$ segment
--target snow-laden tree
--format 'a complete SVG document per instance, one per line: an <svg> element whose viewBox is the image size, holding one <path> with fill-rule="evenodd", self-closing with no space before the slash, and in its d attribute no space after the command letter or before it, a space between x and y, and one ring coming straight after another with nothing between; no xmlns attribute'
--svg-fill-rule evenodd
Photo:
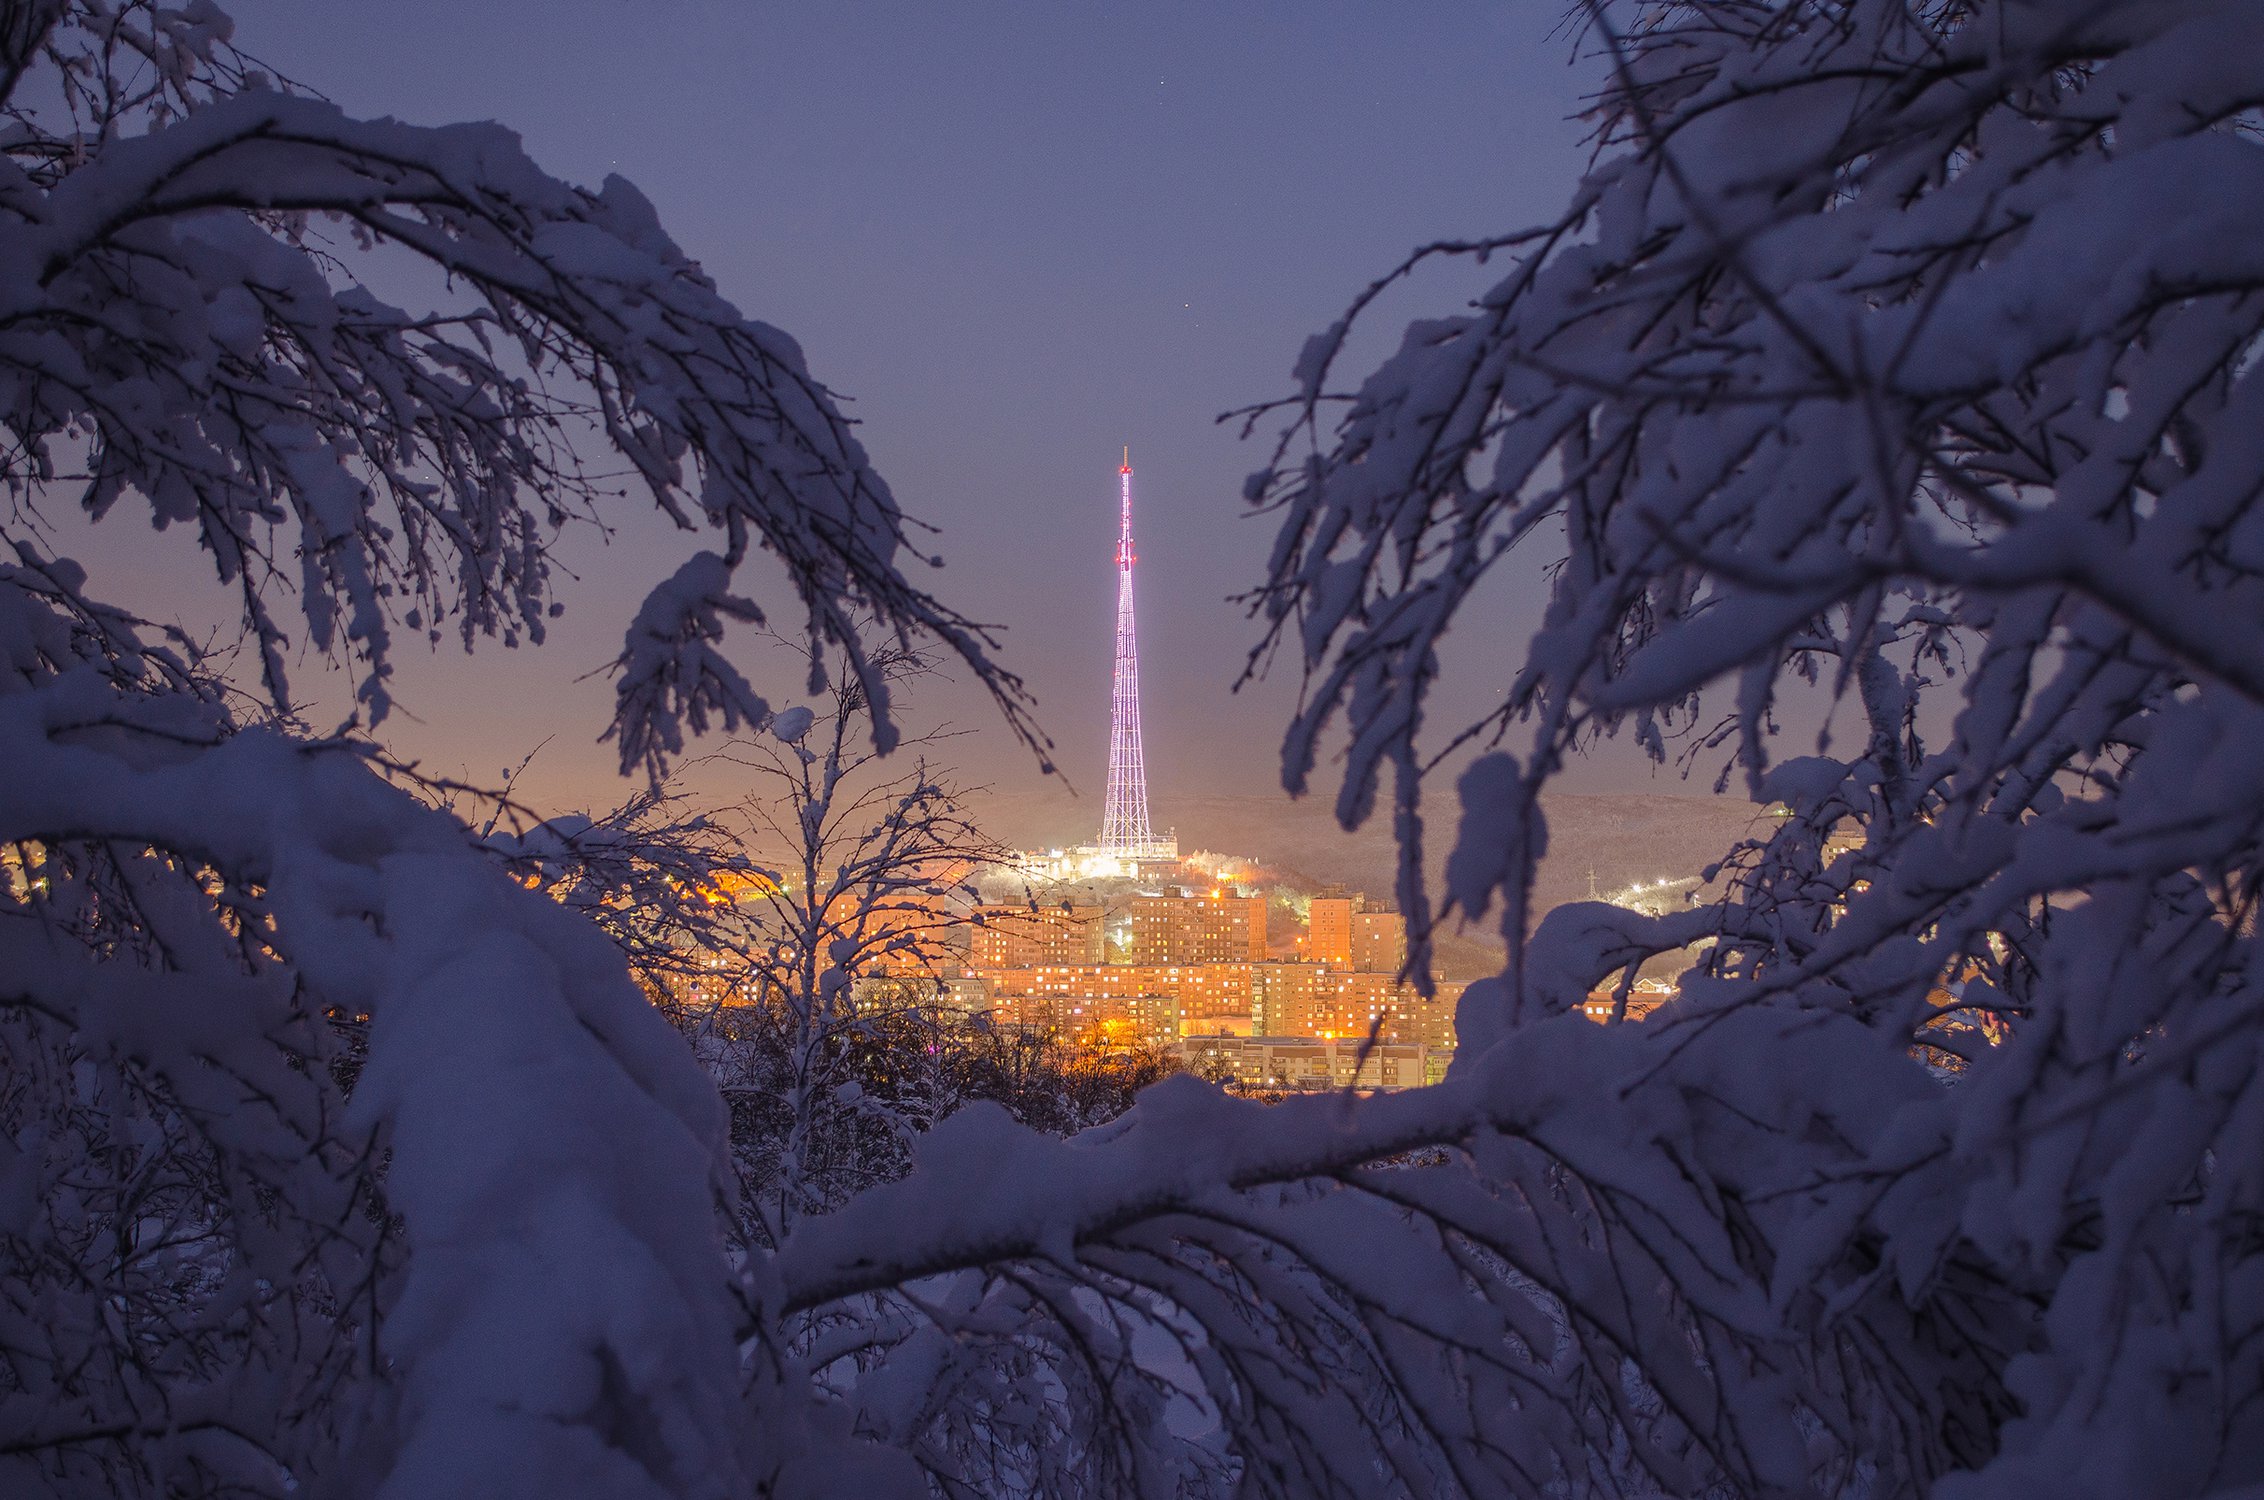
<svg viewBox="0 0 2264 1500"><path fill-rule="evenodd" d="M1519 234L1424 252L1504 260L1503 278L1467 312L1414 325L1397 354L1353 384L1337 368L1352 316L1307 347L1276 458L1249 488L1283 520L1261 606L1308 674L1284 769L1301 791L1334 731L1347 735L1344 820L1389 805L1407 852L1402 906L1418 919L1501 915L1511 966L1461 1000L1462 1057L1443 1087L1364 1102L1301 1099L1264 1111L1174 1080L1107 1132L1054 1146L970 1113L939 1129L913 1175L807 1227L778 1258L781 1306L824 1309L953 1270L935 1338L957 1355L993 1307L1085 1402L1092 1469L1167 1492L1215 1455L1244 1494L2173 1496L2252 1493L2264 1476L2264 1002L2253 900L2264 857L2264 139L2264 12L2244 0L1719 1L1584 5L1578 19L1606 63L1596 161L1561 219ZM1728 859L1719 900L1662 917L1576 904L1533 926L1526 896L1546 838L1536 796L1568 758L1612 731L1726 773L1791 815ZM1465 727L1423 732L1442 639L1518 547L1561 547L1545 622L1474 738L1513 737L1469 765L1443 902L1421 899L1421 777ZM1676 1006L1641 1025L1592 1026L1578 1001L1632 961L1704 942ZM1779 712L1832 705L1837 743L1779 745ZM1211 1429L1175 1451L1158 1431Z"/></svg>
<svg viewBox="0 0 2264 1500"><path fill-rule="evenodd" d="M395 630L539 643L552 614L550 544L569 523L618 524L629 474L669 523L716 539L645 600L620 653L615 734L625 766L657 768L682 749L683 729L761 721L764 703L715 648L727 620L761 620L757 605L730 592L736 571L764 549L783 567L811 633L869 671L850 610L869 609L885 637L916 636L984 664L983 633L904 580L905 520L791 338L739 314L663 232L648 202L618 176L593 193L545 176L504 128L359 121L262 73L230 48L231 23L214 5L47 1L10 7L0 45L0 113L6 116L6 475L16 507L72 503L98 519L122 505L191 531L241 605L265 689L283 704L292 624L277 600L295 592L304 644L354 666L368 719L384 719ZM432 281L432 307L398 309L354 278L365 249L390 282ZM868 675L882 744L894 735L883 684ZM989 669L977 674L1013 704L1013 681Z"/></svg>
<svg viewBox="0 0 2264 1500"><path fill-rule="evenodd" d="M1530 732L1529 751L1487 754L1467 771L1442 912L1478 917L1499 901L1513 966L1462 1001L1463 1083L1556 1054L1597 1058L1564 1191L1618 1202L1694 1260L1643 1268L1624 1295L1680 1302L1690 1341L1628 1348L1645 1373L1702 1353L1673 1407L1738 1488L1902 1490L1965 1469L1942 1493L2186 1495L2264 1481L2264 1114L2254 897L2264 854L2264 458L2263 11L2213 0L1727 3L1584 7L1611 76L1598 105L1599 159L1560 220L1457 253L1507 256L1508 274L1467 313L1413 326L1400 351L1340 399L1343 324L1307 347L1289 430L1250 495L1283 508L1265 607L1312 674L1285 768L1302 789L1331 724L1348 725L1347 822L1387 796L1415 866L1424 726L1439 640L1513 549L1563 544L1545 623L1480 734ZM1703 911L1648 921L1594 906L1560 910L1525 944L1540 787L1581 747L1609 731L1727 761L1754 795L1795 814L1731 862L1728 894ZM1620 964L1711 938L1674 1019L1599 1040L1561 1014ZM1788 755L1775 740L1780 703L1829 697L1844 750ZM1963 1056L1957 1087L1936 1087L1907 1058L1920 1042ZM1822 840L1845 823L1862 846L1834 856ZM1523 1267L1570 1303L1577 1287Z"/></svg>
<svg viewBox="0 0 2264 1500"><path fill-rule="evenodd" d="M795 1470L830 1475L806 1398L749 1406L733 1334L741 1318L719 1226L732 1183L716 1092L589 914L525 888L459 820L387 782L368 743L289 734L286 660L303 646L352 668L366 724L383 721L396 630L535 643L555 608L548 555L562 526L617 524L635 509L606 471L630 471L664 520L715 539L644 602L620 652L614 725L625 767L658 770L700 729L761 724L769 710L718 649L727 621L761 622L733 575L767 549L814 643L840 654L870 699L875 740L895 737L873 652L919 641L964 658L1012 706L979 631L905 581L906 523L792 340L732 309L623 181L588 192L542 174L503 128L360 121L253 68L215 6L52 0L0 7L0 539L0 1347L0 1488L11 1494L740 1494ZM41 544L42 511L186 530L239 601L264 708L249 708L197 653L101 603L100 584ZM356 278L366 268L390 287L431 281L430 305L405 311ZM588 842L504 854L591 867Z"/></svg>
<svg viewBox="0 0 2264 1500"><path fill-rule="evenodd" d="M976 876L1010 856L978 826L950 772L929 758L954 732L934 729L896 747L911 763L884 758L872 745L873 702L857 676L837 670L819 706L783 709L761 737L733 740L710 756L709 765L748 789L733 811L741 848L768 866L730 891L739 927L733 943L717 952L711 999L684 1007L684 1021L731 1104L746 1226L757 1241L775 1247L798 1219L833 1208L867 1186L902 1175L909 1141L960 1103L944 1054L949 1026L939 1007L944 969L959 958L947 935L965 923ZM934 673L934 662L917 651L876 652L871 671L893 691Z"/></svg>

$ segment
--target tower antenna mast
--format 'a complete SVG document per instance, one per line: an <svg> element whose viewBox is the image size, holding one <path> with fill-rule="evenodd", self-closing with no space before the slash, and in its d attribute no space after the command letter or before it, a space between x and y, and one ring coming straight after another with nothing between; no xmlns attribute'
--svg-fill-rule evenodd
<svg viewBox="0 0 2264 1500"><path fill-rule="evenodd" d="M1132 468L1127 444L1120 472L1120 533L1117 547L1118 601L1112 685L1111 735L1104 817L1098 848L1127 861L1166 853L1152 834L1148 807L1141 722L1133 579L1135 556L1132 527Z"/></svg>

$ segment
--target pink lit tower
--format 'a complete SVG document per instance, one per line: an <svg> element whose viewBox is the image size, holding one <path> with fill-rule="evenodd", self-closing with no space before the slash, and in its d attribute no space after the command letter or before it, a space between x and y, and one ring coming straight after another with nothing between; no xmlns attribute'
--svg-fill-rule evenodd
<svg viewBox="0 0 2264 1500"><path fill-rule="evenodd" d="M1127 446L1120 474L1120 534L1116 555L1119 585L1112 690L1111 740L1103 824L1096 852L1121 861L1175 858L1176 840L1156 840L1151 829L1144 766L1134 605L1133 571L1136 559L1132 529L1132 470Z"/></svg>

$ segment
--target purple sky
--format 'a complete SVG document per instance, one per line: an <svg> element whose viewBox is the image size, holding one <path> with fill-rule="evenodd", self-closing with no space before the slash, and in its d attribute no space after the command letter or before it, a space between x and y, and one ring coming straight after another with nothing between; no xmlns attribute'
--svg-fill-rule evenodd
<svg viewBox="0 0 2264 1500"><path fill-rule="evenodd" d="M1144 687L1152 802L1168 823L1173 795L1267 791L1292 679L1231 699L1227 691L1254 629L1224 597L1255 582L1272 527L1241 514L1239 482L1264 454L1212 421L1221 410L1284 393L1298 346L1417 242L1516 227L1557 211L1584 158L1570 114L1585 83L1552 3L1358 3L934 4L391 0L382 5L234 0L239 45L358 113L429 123L492 117L515 127L541 165L572 180L627 175L739 307L796 335L819 376L851 399L867 446L909 512L942 528L940 593L973 615L1008 626L1004 659L1027 678L1095 824L1105 755L1115 463L1128 441L1138 473ZM610 549L577 545L565 627L543 651L402 659L394 740L435 767L485 779L548 735L527 788L545 801L612 800L601 729L609 689L574 679L611 655L635 596L685 545L637 514ZM1038 780L965 692L941 690L915 710L982 727L952 751L973 775L1013 792ZM1507 597L1498 619L1467 622L1462 655L1495 657L1523 642L1538 601ZM1453 309L1480 281L1428 282L1386 310L1366 357L1410 315ZM739 655L762 686L792 696L787 676L758 650Z"/></svg>

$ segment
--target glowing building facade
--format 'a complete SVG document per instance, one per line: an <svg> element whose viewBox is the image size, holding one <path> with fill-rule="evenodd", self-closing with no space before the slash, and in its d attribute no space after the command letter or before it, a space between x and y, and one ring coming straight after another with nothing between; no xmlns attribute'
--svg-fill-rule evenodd
<svg viewBox="0 0 2264 1500"><path fill-rule="evenodd" d="M1267 956L1266 898L1233 896L1215 891L1206 896L1144 895L1134 897L1130 905L1132 962L1144 964L1179 965L1263 961Z"/></svg>

